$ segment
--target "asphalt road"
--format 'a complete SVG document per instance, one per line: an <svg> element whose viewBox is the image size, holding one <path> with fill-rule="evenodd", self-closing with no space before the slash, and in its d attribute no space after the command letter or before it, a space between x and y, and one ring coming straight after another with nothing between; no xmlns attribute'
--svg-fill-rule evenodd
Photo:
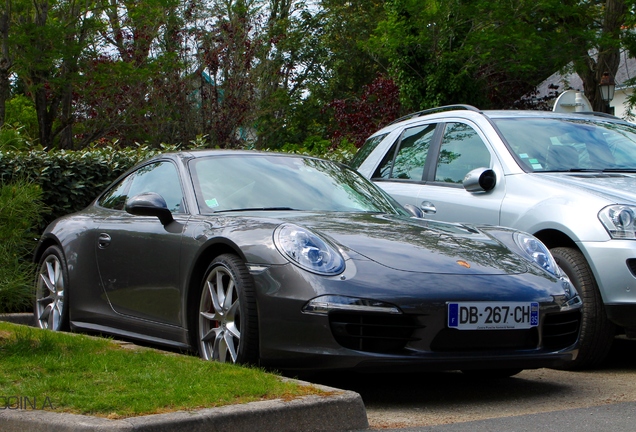
<svg viewBox="0 0 636 432"><path fill-rule="evenodd" d="M512 378L493 381L484 381L472 379L458 372L411 374L366 374L344 373L313 377L312 381L360 393L365 404L370 425L374 429L401 429L405 431L491 431L495 430L518 431L574 430L581 431L636 431L636 341L617 339L605 365L597 370L581 372L569 372L546 369L524 371Z"/></svg>

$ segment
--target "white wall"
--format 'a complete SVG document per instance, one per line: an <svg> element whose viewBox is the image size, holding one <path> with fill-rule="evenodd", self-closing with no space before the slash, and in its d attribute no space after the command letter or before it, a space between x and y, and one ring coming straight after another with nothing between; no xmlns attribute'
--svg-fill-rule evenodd
<svg viewBox="0 0 636 432"><path fill-rule="evenodd" d="M629 95L633 93L633 88L624 88L620 89L616 89L614 98L609 105L614 108L614 115L621 118L626 119L628 115L627 108L627 99ZM636 114L636 112L633 113Z"/></svg>

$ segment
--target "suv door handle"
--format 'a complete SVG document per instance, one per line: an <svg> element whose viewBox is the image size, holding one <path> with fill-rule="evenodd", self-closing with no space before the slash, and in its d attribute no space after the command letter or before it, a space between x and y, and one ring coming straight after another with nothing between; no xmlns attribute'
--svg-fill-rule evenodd
<svg viewBox="0 0 636 432"><path fill-rule="evenodd" d="M433 203L432 203L428 201L423 201L420 206L420 208L424 213L429 214L435 214L436 212L436 208Z"/></svg>
<svg viewBox="0 0 636 432"><path fill-rule="evenodd" d="M109 246L111 241L111 237L107 234L102 232L99 236L98 241L98 248L103 249Z"/></svg>

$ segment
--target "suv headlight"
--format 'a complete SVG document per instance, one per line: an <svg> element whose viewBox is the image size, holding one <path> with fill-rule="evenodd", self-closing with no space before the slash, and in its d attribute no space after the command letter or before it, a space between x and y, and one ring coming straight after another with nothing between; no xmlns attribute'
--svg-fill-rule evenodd
<svg viewBox="0 0 636 432"><path fill-rule="evenodd" d="M306 228L291 224L282 224L274 231L274 242L278 250L295 264L308 271L324 275L335 275L340 273L344 270L345 266L343 257L334 247Z"/></svg>
<svg viewBox="0 0 636 432"><path fill-rule="evenodd" d="M636 239L636 230L634 224L636 213L636 207L624 205L613 205L604 208L599 213L599 218L602 223L610 235L614 239Z"/></svg>
<svg viewBox="0 0 636 432"><path fill-rule="evenodd" d="M522 232L515 232L513 236L516 243L522 251L524 256L537 265L546 271L557 277L561 277L562 272L547 247L537 238L529 234Z"/></svg>

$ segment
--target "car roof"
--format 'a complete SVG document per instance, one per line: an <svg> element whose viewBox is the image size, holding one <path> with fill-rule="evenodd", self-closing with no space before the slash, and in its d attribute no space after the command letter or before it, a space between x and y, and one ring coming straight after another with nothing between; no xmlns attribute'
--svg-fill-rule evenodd
<svg viewBox="0 0 636 432"><path fill-rule="evenodd" d="M530 110L479 110L478 108L468 105L449 105L425 110L409 114L394 121L385 126L372 135L373 136L384 134L408 124L415 123L428 119L441 119L452 117L497 119L510 118L536 118L573 119L599 121L609 121L627 124L631 123L609 114L594 112L558 113L552 111Z"/></svg>
<svg viewBox="0 0 636 432"><path fill-rule="evenodd" d="M529 110L487 110L481 112L486 116L490 118L533 118L558 118L579 119L610 120L623 122L624 120L609 114L594 112L586 112L560 113L551 111Z"/></svg>

